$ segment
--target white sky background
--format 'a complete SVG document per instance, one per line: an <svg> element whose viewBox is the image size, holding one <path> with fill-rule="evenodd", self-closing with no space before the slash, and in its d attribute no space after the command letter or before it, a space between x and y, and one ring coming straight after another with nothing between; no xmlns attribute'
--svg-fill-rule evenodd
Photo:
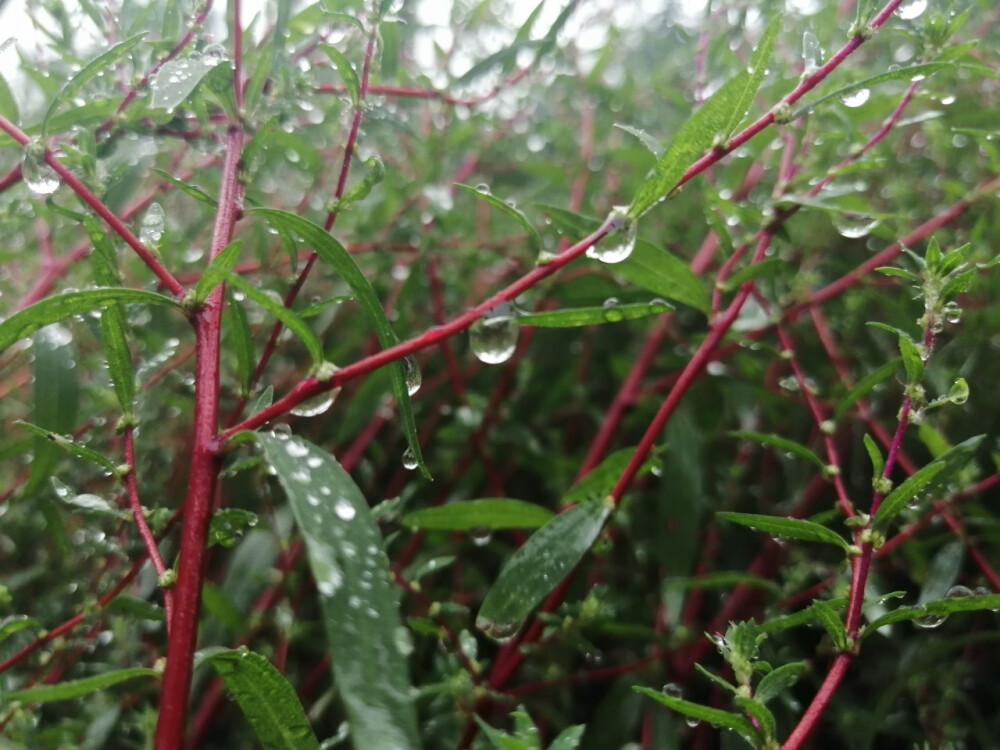
<svg viewBox="0 0 1000 750"><path fill-rule="evenodd" d="M0 43L12 37L15 41L0 53L0 72L8 79L17 97L15 80L19 63L15 45L28 52L39 41L25 8L33 0L7 0L0 11ZM584 2L577 11L576 16L587 15L588 4L609 8L608 22L617 26L638 26L645 18L663 11L667 6L674 6L680 11L682 20L696 21L704 11L707 0L603 0L592 3ZM405 0L410 5L416 5L416 15L421 24L436 28L432 35L439 42L450 42L450 31L448 21L453 3L449 0ZM594 26L581 26L579 19L572 19L565 33L572 33L582 49L597 49L605 43L605 29ZM519 28L540 0L512 0L511 29ZM548 0L535 27L544 31L555 18L567 0ZM242 12L244 26L266 6L273 5L273 0L244 0ZM226 2L217 0L213 9L214 22L208 25L209 30L218 29L224 38ZM92 31L96 46L104 44L89 20L81 13L81 31ZM428 38L425 49L429 54L432 49ZM418 44L417 55L422 56L421 51Z"/></svg>

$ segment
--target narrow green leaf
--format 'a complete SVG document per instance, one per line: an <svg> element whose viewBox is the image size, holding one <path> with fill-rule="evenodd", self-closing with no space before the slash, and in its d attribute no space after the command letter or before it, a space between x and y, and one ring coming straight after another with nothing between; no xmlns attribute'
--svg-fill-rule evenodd
<svg viewBox="0 0 1000 750"><path fill-rule="evenodd" d="M552 512L538 505L520 500L504 498L483 498L485 499L468 500L415 511L403 516L402 523L412 528L433 529L466 530L477 528L499 529L516 528L537 528L542 526L555 516Z"/></svg>
<svg viewBox="0 0 1000 750"><path fill-rule="evenodd" d="M901 511L945 468L944 464L935 461L926 465L908 478L884 498L875 515L874 522L874 527L879 530L885 530L892 519Z"/></svg>
<svg viewBox="0 0 1000 750"><path fill-rule="evenodd" d="M125 681L141 677L160 678L160 672L150 668L133 667L104 673L81 679L5 692L3 696L6 701L20 701L26 703L47 703L75 699L104 689Z"/></svg>
<svg viewBox="0 0 1000 750"><path fill-rule="evenodd" d="M912 65L899 68L872 76L843 87L811 101L807 102L792 114L789 121L793 121L811 112L819 105L835 98L842 98L862 89L869 89L879 84L895 80L910 82L917 76L928 76L944 68L952 67L951 63L941 62L933 62Z"/></svg>
<svg viewBox="0 0 1000 750"><path fill-rule="evenodd" d="M919 384L923 375L924 364L916 345L912 342L908 336L900 336L898 341L904 367L907 377L908 384Z"/></svg>
<svg viewBox="0 0 1000 750"><path fill-rule="evenodd" d="M360 99L360 80L356 71L351 63L343 53L331 44L322 43L318 46L330 59L333 62L346 86L353 106L357 109Z"/></svg>
<svg viewBox="0 0 1000 750"><path fill-rule="evenodd" d="M793 686L805 670L806 662L794 662L777 667L762 678L754 692L754 698L761 703L765 704L777 697Z"/></svg>
<svg viewBox="0 0 1000 750"><path fill-rule="evenodd" d="M216 652L207 658L225 684L228 693L234 697L265 750L303 750L318 749L320 745L294 689L288 681L264 656L243 648Z"/></svg>
<svg viewBox="0 0 1000 750"><path fill-rule="evenodd" d="M734 698L734 702L747 714L754 720L758 729L763 731L764 736L766 740L771 740L775 739L777 727L775 718L773 714L763 703L751 698L739 695Z"/></svg>
<svg viewBox="0 0 1000 750"><path fill-rule="evenodd" d="M912 282L918 282L919 278L911 272L905 269L889 266L891 267L878 267L873 270L888 276L892 276L902 278Z"/></svg>
<svg viewBox="0 0 1000 750"><path fill-rule="evenodd" d="M324 362L323 347L317 336L305 322L294 312L268 295L261 289L234 273L219 267L210 266L204 273L199 283L211 286L222 281L237 288L255 303L266 310L299 337L309 352L315 365Z"/></svg>
<svg viewBox="0 0 1000 750"><path fill-rule="evenodd" d="M782 26L783 16L779 13L774 16L765 29L761 38L751 58L746 79L745 85L738 98L733 102L730 117L722 131L727 139L731 136L743 119L750 107L764 79L778 33Z"/></svg>
<svg viewBox="0 0 1000 750"><path fill-rule="evenodd" d="M812 451L796 442L776 435L749 431L732 431L728 435L738 438L760 443L784 452L791 453L815 464L819 469L824 469L825 465L821 458Z"/></svg>
<svg viewBox="0 0 1000 750"><path fill-rule="evenodd" d="M552 741L547 750L576 750L586 729L586 725L577 725L566 728Z"/></svg>
<svg viewBox="0 0 1000 750"><path fill-rule="evenodd" d="M733 685L725 679L699 664L695 664L695 669L712 682L728 692L736 694L738 690L737 686Z"/></svg>
<svg viewBox="0 0 1000 750"><path fill-rule="evenodd" d="M768 258L745 267L725 279L723 286L723 291L732 291L740 288L744 283L764 278L772 278L788 265L782 258Z"/></svg>
<svg viewBox="0 0 1000 750"><path fill-rule="evenodd" d="M662 585L664 589L692 589L697 590L715 588L732 588L742 585L768 589L775 593L780 593L780 587L768 579L740 571L719 571L697 576L669 578L663 580Z"/></svg>
<svg viewBox="0 0 1000 750"><path fill-rule="evenodd" d="M832 530L818 524L802 519L789 518L764 515L729 512L717 512L717 517L743 526L775 536L793 539L830 544L846 549L850 546L841 536Z"/></svg>
<svg viewBox="0 0 1000 750"><path fill-rule="evenodd" d="M134 49L146 36L145 32L118 43L96 57L88 63L66 83L62 89L51 102L42 121L42 138L44 139L49 132L49 126L53 116L64 103L72 101L85 85Z"/></svg>
<svg viewBox="0 0 1000 750"><path fill-rule="evenodd" d="M839 421L848 410L860 399L864 397L878 385L892 376L899 364L899 359L893 359L869 373L844 395L838 403L834 412L834 419Z"/></svg>
<svg viewBox="0 0 1000 750"><path fill-rule="evenodd" d="M18 420L14 423L23 427L33 433L53 443L60 448L78 457L91 462L112 474L117 471L117 464L101 454L74 441L60 434L22 420Z"/></svg>
<svg viewBox="0 0 1000 750"><path fill-rule="evenodd" d="M940 618L958 612L990 610L1000 610L1000 594L988 594L990 595L957 597L928 602L923 605L900 607L877 618L867 625L862 636L866 637L883 626L909 620L918 620L929 616Z"/></svg>
<svg viewBox="0 0 1000 750"><path fill-rule="evenodd" d="M659 302L586 307L522 314L517 317L518 324L538 327L555 328L575 327L639 319L674 309L672 305L664 301Z"/></svg>
<svg viewBox="0 0 1000 750"><path fill-rule="evenodd" d="M552 519L531 536L525 544L519 548L504 566L481 606L475 623L478 628L495 640L506 641L514 636L530 613L553 588L565 577L587 552L600 533L612 509L604 500L574 505Z"/></svg>
<svg viewBox="0 0 1000 750"><path fill-rule="evenodd" d="M761 631L770 634L778 633L799 626L815 622L817 617L814 613L812 605L792 614L770 618L760 625ZM844 597L835 599L825 600L829 606L838 609L843 608L848 603Z"/></svg>
<svg viewBox="0 0 1000 750"><path fill-rule="evenodd" d="M869 456L873 469L872 478L873 476L873 482L882 477L884 466L884 460L878 446L870 435L866 433L863 437L864 446Z"/></svg>
<svg viewBox="0 0 1000 750"><path fill-rule="evenodd" d="M461 183L454 183L456 187L477 197L503 213L520 225L530 236L536 250L541 250L543 246L541 236L523 212L510 203L498 198L487 190L483 190Z"/></svg>
<svg viewBox="0 0 1000 750"><path fill-rule="evenodd" d="M0 620L0 643L16 633L28 628L41 628L41 623L34 618L25 615L10 615Z"/></svg>
<svg viewBox="0 0 1000 750"><path fill-rule="evenodd" d="M758 731L751 722L741 715L735 713L713 708L681 699L646 687L636 686L632 688L667 707L681 714L700 721L709 723L713 725L732 729L750 741L756 747L761 746L761 738Z"/></svg>
<svg viewBox="0 0 1000 750"><path fill-rule="evenodd" d="M596 500L603 500L610 492L634 454L635 448L622 448L609 455L596 467L565 492L562 498L562 504L566 505ZM643 470L647 471L651 468L652 464L644 465Z"/></svg>
<svg viewBox="0 0 1000 750"><path fill-rule="evenodd" d="M199 280L195 288L194 301L202 304L223 279L215 271L232 271L239 256L242 244L242 240L235 240L229 244L215 256Z"/></svg>
<svg viewBox="0 0 1000 750"><path fill-rule="evenodd" d="M229 327L232 332L231 347L236 354L237 362L237 378L240 385L240 394L245 396L249 391L253 372L255 365L255 355L252 334L247 317L242 305L236 300L231 291L227 289L227 307L229 314Z"/></svg>
<svg viewBox="0 0 1000 750"><path fill-rule="evenodd" d="M171 112L187 99L207 75L219 65L229 63L222 57L189 53L168 61L159 69L150 82L151 95L149 107L153 108Z"/></svg>
<svg viewBox="0 0 1000 750"><path fill-rule="evenodd" d="M104 308L114 303L164 304L180 309L179 305L171 298L145 290L118 288L97 288L65 293L46 298L15 313L0 323L0 354L16 342L51 324L61 321L74 315Z"/></svg>
<svg viewBox="0 0 1000 750"><path fill-rule="evenodd" d="M50 480L56 496L61 503L70 507L73 511L118 520L130 520L131 516L127 511L114 506L102 497L90 493L78 494L53 475Z"/></svg>
<svg viewBox="0 0 1000 750"><path fill-rule="evenodd" d="M60 434L66 434L77 427L80 389L76 364L76 353L72 344L72 334L69 328L58 324L43 328L34 334L32 347L33 399L32 419L40 428ZM28 487L33 490L48 478L60 460L60 448L44 437L36 437Z"/></svg>
<svg viewBox="0 0 1000 750"><path fill-rule="evenodd" d="M841 652L847 650L848 638L845 626L836 612L825 600L815 600L811 608L818 622L830 636L837 651Z"/></svg>
<svg viewBox="0 0 1000 750"><path fill-rule="evenodd" d="M357 748L418 748L419 742L406 658L410 648L399 615L398 590L392 582L382 539L364 496L338 462L326 452L301 438L262 434L257 437L268 461L272 465L284 489L306 547L320 599L336 682L350 721L352 740Z"/></svg>
<svg viewBox="0 0 1000 750"><path fill-rule="evenodd" d="M199 187L185 182L175 177L162 169L156 168L152 170L173 185L177 189L191 197L214 208L218 205L217 200Z"/></svg>
<svg viewBox="0 0 1000 750"><path fill-rule="evenodd" d="M706 313L710 307L710 297L702 281L683 260L667 251L639 238L631 255L625 260L614 265L614 271L638 286L648 290L659 296L685 304ZM596 219L552 206L539 204L538 208L550 217L555 227L568 235L581 238L596 230L602 223Z"/></svg>
<svg viewBox="0 0 1000 750"><path fill-rule="evenodd" d="M658 159L662 157L665 149L661 142L643 129L637 128L625 124L617 123L614 126L636 137L641 142L644 147Z"/></svg>
<svg viewBox="0 0 1000 750"><path fill-rule="evenodd" d="M375 328L376 334L383 348L388 348L398 343L398 339L389 322L374 290L348 251L323 228L303 218L284 211L272 209L253 209L252 213L259 214L273 226L299 235L328 263L343 277L350 287ZM392 378L392 387L409 448L425 478L432 479L423 459L402 363L397 361L388 365Z"/></svg>

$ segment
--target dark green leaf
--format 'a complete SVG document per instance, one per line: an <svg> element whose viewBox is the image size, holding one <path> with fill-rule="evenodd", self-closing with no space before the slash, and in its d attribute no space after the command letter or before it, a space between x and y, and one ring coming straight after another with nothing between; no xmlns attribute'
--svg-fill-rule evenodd
<svg viewBox="0 0 1000 750"><path fill-rule="evenodd" d="M761 702L754 699L741 696L736 696L733 701L747 714L754 720L758 729L763 730L764 738L773 740L775 736L777 727L775 718L771 711Z"/></svg>
<svg viewBox="0 0 1000 750"><path fill-rule="evenodd" d="M64 450L76 456L95 464L111 474L117 473L117 464L101 454L74 441L60 434L22 420L18 420L14 422L40 437L44 438Z"/></svg>
<svg viewBox="0 0 1000 750"><path fill-rule="evenodd" d="M33 421L42 429L65 435L77 427L80 389L76 364L76 354L72 345L72 334L69 328L61 325L54 325L40 329L33 337L32 353L34 358L32 363L33 383ZM29 483L29 488L33 490L46 480L59 462L60 450L48 437L36 437ZM0 324L1 331L5 324Z"/></svg>
<svg viewBox="0 0 1000 750"><path fill-rule="evenodd" d="M838 403L834 412L834 419L839 420L857 401L865 396L874 389L877 385L891 377L896 370L899 360L893 359L869 373L844 395Z"/></svg>
<svg viewBox="0 0 1000 750"><path fill-rule="evenodd" d="M782 258L767 258L757 263L754 263L741 269L724 280L723 285L723 291L732 291L741 287L744 283L764 278L770 278L776 276L787 264Z"/></svg>
<svg viewBox="0 0 1000 750"><path fill-rule="evenodd" d="M863 441L865 448L868 453L873 469L873 482L883 476L884 462L880 449L870 435L866 433L863 437Z"/></svg>
<svg viewBox="0 0 1000 750"><path fill-rule="evenodd" d="M381 537L365 499L349 475L331 455L301 438L261 434L258 438L285 491L305 543L320 598L335 678L350 721L353 744L359 748L418 748L419 742L406 660L408 648L399 613L398 591L391 579Z"/></svg>
<svg viewBox="0 0 1000 750"><path fill-rule="evenodd" d="M1000 594L988 594L990 595L956 597L928 602L922 605L904 607L900 607L877 618L867 625L864 632L865 637L886 625L911 620L918 620L929 617L941 619L953 613L960 612L990 610L1000 610Z"/></svg>
<svg viewBox="0 0 1000 750"><path fill-rule="evenodd" d="M150 668L133 667L104 673L81 679L5 692L3 696L6 701L20 701L24 703L47 703L75 699L104 689L125 681L140 677L160 677L160 672Z"/></svg>
<svg viewBox="0 0 1000 750"><path fill-rule="evenodd" d="M740 571L719 571L691 577L668 578L664 580L662 584L665 589L690 589L697 590L715 588L731 588L742 585L768 589L775 593L779 593L779 587L773 582L765 578Z"/></svg>
<svg viewBox="0 0 1000 750"><path fill-rule="evenodd" d="M118 288L98 288L65 293L46 298L15 313L0 323L0 353L16 342L32 334L45 326L64 320L72 316L104 308L114 303L164 304L180 309L178 304L170 298L156 293L143 290Z"/></svg>
<svg viewBox="0 0 1000 750"><path fill-rule="evenodd" d="M592 500L603 500L612 490L619 476L621 475L634 454L635 448L623 448L609 455L597 466L565 492L562 499L562 504L571 504L584 502ZM653 464L648 464L643 466L643 471L648 471Z"/></svg>
<svg viewBox="0 0 1000 750"><path fill-rule="evenodd" d="M805 670L806 662L794 662L777 667L762 678L754 691L754 698L761 703L765 704L777 697L793 686Z"/></svg>
<svg viewBox="0 0 1000 750"><path fill-rule="evenodd" d="M716 517L777 537L830 544L846 549L850 546L841 536L832 530L815 523L801 519L755 514L728 512L717 512Z"/></svg>
<svg viewBox="0 0 1000 750"><path fill-rule="evenodd" d="M841 652L847 650L848 644L848 638L845 625L832 607L824 600L815 600L811 608L819 624L827 631L837 651Z"/></svg>
<svg viewBox="0 0 1000 750"><path fill-rule="evenodd" d="M208 546L232 547L240 540L247 529L256 526L258 522L258 516L254 513L240 508L230 507L220 509L214 512L211 519L208 534Z"/></svg>
<svg viewBox="0 0 1000 750"><path fill-rule="evenodd" d="M760 745L760 735L756 728L745 718L739 714L712 708L678 698L659 691L644 687L637 686L633 689L647 696L681 714L700 721L709 723L713 725L732 729L752 742L756 746Z"/></svg>
<svg viewBox="0 0 1000 750"><path fill-rule="evenodd" d="M14 634L28 628L40 628L40 623L34 618L24 615L10 615L0 620L0 644L9 637Z"/></svg>
<svg viewBox="0 0 1000 750"><path fill-rule="evenodd" d="M455 183L456 187L477 197L503 213L520 225L530 236L536 250L542 250L542 240L540 235L533 225L522 212L509 202L499 199L487 190L483 190L461 183Z"/></svg>
<svg viewBox="0 0 1000 750"><path fill-rule="evenodd" d="M319 748L319 743L293 687L279 671L263 656L243 648L216 652L206 659L215 669L225 684L227 692L234 697L265 750L306 750Z"/></svg>
<svg viewBox="0 0 1000 750"><path fill-rule="evenodd" d="M671 310L673 306L663 301L659 302L587 307L520 314L517 319L519 325L555 328L575 327L639 319Z"/></svg>
<svg viewBox="0 0 1000 750"><path fill-rule="evenodd" d="M254 209L253 213L259 214L275 227L300 235L313 249L343 277L350 287L375 328L376 334L383 348L388 348L398 343L398 339L389 322L374 290L348 251L323 228L303 218L287 212L273 209ZM396 400L409 448L424 476L430 480L431 476L423 459L402 363L397 360L388 366L392 375L393 394Z"/></svg>
<svg viewBox="0 0 1000 750"><path fill-rule="evenodd" d="M223 279L215 272L220 271L231 272L239 256L242 244L241 240L235 240L222 249L212 260L209 266L199 280L194 292L194 301L202 304Z"/></svg>
<svg viewBox="0 0 1000 750"><path fill-rule="evenodd" d="M583 502L568 508L539 529L514 554L501 571L482 604L476 620L476 626L492 638L501 641L508 640L516 634L525 619L543 598L562 580L583 557L597 538L613 508L605 501Z"/></svg>
<svg viewBox="0 0 1000 750"><path fill-rule="evenodd" d="M899 336L899 347L907 377L908 384L919 384L923 375L924 364L920 354L915 344L906 336Z"/></svg>
<svg viewBox="0 0 1000 750"><path fill-rule="evenodd" d="M484 498L486 499L467 500L415 511L403 516L402 523L413 528L463 530L478 528L500 529L515 528L538 528L553 518L553 513L547 509L535 504L515 499L499 498Z"/></svg>
<svg viewBox="0 0 1000 750"><path fill-rule="evenodd" d="M825 469L825 464L814 452L794 441L775 435L749 431L734 431L729 433L731 436L763 444L774 448L780 451L793 454L799 457L812 462L820 469Z"/></svg>
<svg viewBox="0 0 1000 750"><path fill-rule="evenodd" d="M167 172L158 168L153 168L153 171L169 182L175 187L182 192L193 198L214 208L218 207L217 200L199 187L182 181L171 175Z"/></svg>

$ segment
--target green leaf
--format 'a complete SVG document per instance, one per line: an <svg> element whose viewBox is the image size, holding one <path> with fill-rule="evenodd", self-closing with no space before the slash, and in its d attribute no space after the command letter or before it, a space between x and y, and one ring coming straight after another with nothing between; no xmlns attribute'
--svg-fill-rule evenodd
<svg viewBox="0 0 1000 750"><path fill-rule="evenodd" d="M505 565L485 598L476 620L476 626L493 639L500 641L508 640L516 634L525 619L541 601L572 569L583 557L597 538L613 507L602 500L574 505L556 516L534 533L523 546L519 548Z"/></svg>
<svg viewBox="0 0 1000 750"><path fill-rule="evenodd" d="M323 228L303 218L284 211L272 209L255 209L251 212L260 215L273 226L299 235L328 263L341 275L351 288L361 306L374 326L376 334L383 348L389 348L399 341L389 322L374 290L348 251ZM397 361L388 365L392 376L392 388L409 448L425 478L432 479L423 459L402 363Z"/></svg>
<svg viewBox="0 0 1000 750"><path fill-rule="evenodd" d="M267 460L272 465L284 489L306 547L320 599L336 682L349 718L353 744L359 748L418 748L419 742L406 658L409 646L400 620L398 590L390 578L389 562L383 550L382 539L364 496L338 462L326 452L302 438L260 434L258 438Z"/></svg>
<svg viewBox="0 0 1000 750"><path fill-rule="evenodd" d="M331 44L322 43L318 46L330 59L334 63L346 86L353 106L357 109L360 99L360 80L356 71L351 63L346 56Z"/></svg>
<svg viewBox="0 0 1000 750"><path fill-rule="evenodd" d="M499 498L483 498L485 499L467 500L415 511L403 516L402 523L412 528L459 530L468 530L476 528L503 529L514 528L537 528L542 526L555 516L552 512L538 505L515 499Z"/></svg>
<svg viewBox="0 0 1000 750"><path fill-rule="evenodd" d="M604 306L583 307L523 314L518 315L517 320L519 325L553 328L575 327L639 319L674 309L672 305L664 301L659 302Z"/></svg>
<svg viewBox="0 0 1000 750"><path fill-rule="evenodd" d="M18 105L4 76L0 74L0 111L7 119L16 124L20 119L20 114Z"/></svg>
<svg viewBox="0 0 1000 750"><path fill-rule="evenodd" d="M126 323L125 312L121 304L108 305L101 313L102 342L108 365L108 371L124 415L131 416L135 397L135 374L126 335ZM110 287L121 286L117 263L117 256L113 245L97 221L88 216L83 219L94 248L91 254L91 262L94 269L95 280L99 286Z"/></svg>
<svg viewBox="0 0 1000 750"><path fill-rule="evenodd" d="M908 384L917 384L921 381L923 374L924 364L916 345L912 342L908 336L900 336L898 341L904 367L907 377Z"/></svg>
<svg viewBox="0 0 1000 750"><path fill-rule="evenodd" d="M255 353L252 334L247 317L242 305L236 300L231 291L227 289L227 309L229 313L229 324L233 334L229 343L237 358L237 378L240 385L240 395L244 396L249 393L253 373L255 366Z"/></svg>
<svg viewBox="0 0 1000 750"><path fill-rule="evenodd" d="M84 86L135 48L146 36L145 32L118 43L99 55L88 63L66 83L62 89L51 102L42 121L41 130L41 136L44 141L49 131L49 125L54 115L61 105L74 99Z"/></svg>
<svg viewBox="0 0 1000 750"><path fill-rule="evenodd" d="M565 492L562 498L562 504L566 505L596 500L603 500L611 491L634 454L635 448L623 448L609 455L596 467ZM650 470L652 466L651 461L643 466L642 472Z"/></svg>
<svg viewBox="0 0 1000 750"><path fill-rule="evenodd" d="M754 698L761 703L765 704L777 697L793 686L805 670L807 662L794 662L777 667L762 678L754 691Z"/></svg>
<svg viewBox="0 0 1000 750"><path fill-rule="evenodd" d="M180 191L195 199L212 207L216 208L218 204L216 199L199 187L182 181L163 170L158 168L153 168L152 171L159 175Z"/></svg>
<svg viewBox="0 0 1000 750"><path fill-rule="evenodd" d="M837 651L842 652L848 649L848 638L845 626L836 612L825 600L815 600L811 608L818 622L829 634Z"/></svg>
<svg viewBox="0 0 1000 750"><path fill-rule="evenodd" d="M732 588L742 585L768 589L775 593L780 593L780 587L772 581L765 578L740 571L719 571L696 576L687 577L667 578L663 580L662 585L664 589L690 589L697 590L715 588Z"/></svg>
<svg viewBox="0 0 1000 750"><path fill-rule="evenodd" d="M243 648L212 653L206 660L213 666L225 684L227 692L234 697L265 750L307 750L321 747L293 687L287 680L264 656Z"/></svg>
<svg viewBox="0 0 1000 750"><path fill-rule="evenodd" d="M171 298L150 291L119 288L97 288L65 293L46 298L15 313L0 323L0 354L16 342L51 324L56 323L72 316L107 307L115 303L165 304L180 309L179 305Z"/></svg>
<svg viewBox="0 0 1000 750"><path fill-rule="evenodd" d="M866 433L863 437L863 441L865 448L868 453L873 469L872 477L874 482L883 476L884 460L878 446L870 435Z"/></svg>
<svg viewBox="0 0 1000 750"><path fill-rule="evenodd" d="M850 546L841 536L832 530L813 522L801 519L731 512L717 512L716 517L774 536L835 545L847 550Z"/></svg>
<svg viewBox="0 0 1000 750"><path fill-rule="evenodd" d="M750 741L756 747L760 746L761 738L757 729L742 715L705 706L678 698L646 687L636 686L632 688L667 707L683 715L702 722L707 722L713 725L732 729Z"/></svg>
<svg viewBox="0 0 1000 750"><path fill-rule="evenodd" d="M642 144L651 153L658 159L663 155L665 149L660 141L642 129L619 123L614 123L616 127L636 137Z"/></svg>
<svg viewBox="0 0 1000 750"><path fill-rule="evenodd" d="M954 597L928 602L923 605L900 607L877 618L867 625L864 630L863 637L875 632L883 626L900 622L925 618L929 616L938 618L958 612L989 610L995 611L1000 609L1000 594L991 594L980 596Z"/></svg>
<svg viewBox="0 0 1000 750"><path fill-rule="evenodd" d="M704 312L710 310L710 297L702 281L682 259L640 238L631 254L626 260L615 264L614 271L633 283L662 297L682 303ZM601 224L599 220L540 203L539 208L549 216L556 228L569 235L582 237L596 230Z"/></svg>
<svg viewBox="0 0 1000 750"><path fill-rule="evenodd" d="M765 739L772 740L775 738L777 728L775 718L773 714L763 703L751 698L737 695L733 701L747 714L754 719L757 727L763 731Z"/></svg>
<svg viewBox="0 0 1000 750"><path fill-rule="evenodd" d="M825 469L825 465L821 458L812 451L796 442L773 434L768 434L750 431L732 431L728 435L738 438L760 443L774 448L780 451L790 453L813 463L820 469Z"/></svg>
<svg viewBox="0 0 1000 750"><path fill-rule="evenodd" d="M195 303L203 303L215 288L222 281L222 277L218 275L217 271L231 272L239 256L242 244L242 240L235 240L222 249L212 260L208 268L203 273L196 286L194 296Z"/></svg>
<svg viewBox="0 0 1000 750"><path fill-rule="evenodd" d="M533 242L535 249L540 251L543 246L541 236L522 211L518 209L512 204L498 198L487 190L483 190L461 183L453 183L459 188L486 202L506 215L527 231Z"/></svg>
<svg viewBox="0 0 1000 750"><path fill-rule="evenodd" d="M709 680L730 693L736 694L738 690L738 687L730 683L725 679L699 664L695 664L695 669Z"/></svg>
<svg viewBox="0 0 1000 750"><path fill-rule="evenodd" d="M18 420L14 423L23 427L38 436L44 438L64 450L78 457L91 462L112 474L117 472L117 464L101 454L57 433L22 420Z"/></svg>
<svg viewBox="0 0 1000 750"><path fill-rule="evenodd" d="M4 701L19 701L25 703L48 703L75 699L104 689L125 681L141 677L160 678L160 672L150 668L135 667L112 671L77 680L10 691L3 693Z"/></svg>
<svg viewBox="0 0 1000 750"><path fill-rule="evenodd" d="M895 80L904 81L908 83L916 76L928 76L944 68L952 67L951 63L941 62L933 62L912 65L899 68L872 76L843 87L816 99L805 103L790 116L789 123L811 112L819 105L835 98L841 98L862 89L868 89L879 84Z"/></svg>
<svg viewBox="0 0 1000 750"><path fill-rule="evenodd" d="M552 742L549 746L547 750L577 750L587 725L575 725L567 728L560 733Z"/></svg>
<svg viewBox="0 0 1000 750"><path fill-rule="evenodd" d="M775 276L782 270L787 267L787 262L780 258L767 258L761 261L745 267L725 279L722 285L723 291L732 291L740 288L744 283L764 278L770 278Z"/></svg>
<svg viewBox="0 0 1000 750"><path fill-rule="evenodd" d="M167 61L157 72L150 81L151 98L149 107L171 112L188 98L206 76L219 65L228 63L224 58L190 53Z"/></svg>
<svg viewBox="0 0 1000 750"><path fill-rule="evenodd" d="M727 140L739 125L748 111L764 79L778 33L782 26L783 16L779 13L774 16L765 29L751 58L748 69L744 87L739 96L733 103L729 120L722 131Z"/></svg>
<svg viewBox="0 0 1000 750"><path fill-rule="evenodd" d="M131 516L127 511L116 507L100 496L88 493L78 494L56 477L51 477L50 481L57 497L61 503L71 507L75 511L120 520L130 520Z"/></svg>
<svg viewBox="0 0 1000 750"><path fill-rule="evenodd" d="M34 618L25 615L10 615L0 620L0 643L16 633L29 628L41 628L41 623Z"/></svg>
<svg viewBox="0 0 1000 750"><path fill-rule="evenodd" d="M241 508L229 507L217 510L213 513L209 527L207 543L209 547L216 546L231 547L238 543L247 529L256 526L259 520L257 514Z"/></svg>
<svg viewBox="0 0 1000 750"><path fill-rule="evenodd" d="M34 358L32 363L33 383L33 420L40 428L61 434L69 433L77 427L80 389L75 353L70 329L61 325L54 325L40 330L33 336L32 354ZM60 448L44 437L36 437L28 487L33 490L49 477L60 460Z"/></svg>
<svg viewBox="0 0 1000 750"><path fill-rule="evenodd" d="M322 344L306 322L291 310L272 298L260 288L247 281L237 274L219 267L209 266L198 283L208 286L224 281L242 291L245 295L280 321L302 341L316 365L320 364L325 360Z"/></svg>
<svg viewBox="0 0 1000 750"><path fill-rule="evenodd" d="M847 411L860 399L867 395L878 385L892 376L899 364L899 359L893 359L869 373L844 395L838 403L834 412L834 420L840 420Z"/></svg>

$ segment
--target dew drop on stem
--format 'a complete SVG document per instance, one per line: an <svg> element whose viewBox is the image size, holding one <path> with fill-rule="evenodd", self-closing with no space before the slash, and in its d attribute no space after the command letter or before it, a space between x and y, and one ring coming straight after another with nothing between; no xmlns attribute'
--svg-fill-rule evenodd
<svg viewBox="0 0 1000 750"><path fill-rule="evenodd" d="M58 175L53 168L46 163L43 155L36 155L30 148L25 151L22 166L22 177L28 188L39 195L50 195L59 187L60 181Z"/></svg>
<svg viewBox="0 0 1000 750"><path fill-rule="evenodd" d="M617 229L602 241L590 247L586 252L586 256L608 264L615 264L626 260L632 253L635 247L637 239L637 222L628 218L628 206L615 206L609 215L608 220L615 222Z"/></svg>
<svg viewBox="0 0 1000 750"><path fill-rule="evenodd" d="M469 330L470 347L477 358L487 364L499 364L507 361L512 355L516 347L519 331L513 309L508 303L502 303L486 313L472 324Z"/></svg>

